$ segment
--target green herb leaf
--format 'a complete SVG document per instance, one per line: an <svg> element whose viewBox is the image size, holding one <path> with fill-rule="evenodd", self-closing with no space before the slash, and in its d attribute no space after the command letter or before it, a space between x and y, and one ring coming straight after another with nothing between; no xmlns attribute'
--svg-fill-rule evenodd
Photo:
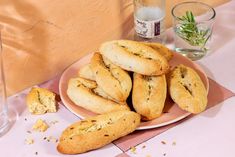
<svg viewBox="0 0 235 157"><path fill-rule="evenodd" d="M179 21L179 25L176 29L176 33L183 39L189 43L190 45L195 46L201 46L202 48L203 49L210 36L211 32L209 28L205 30L201 29L199 29L195 20L195 18L192 12L193 11L186 11L186 13L184 16L180 17L178 17Z"/></svg>

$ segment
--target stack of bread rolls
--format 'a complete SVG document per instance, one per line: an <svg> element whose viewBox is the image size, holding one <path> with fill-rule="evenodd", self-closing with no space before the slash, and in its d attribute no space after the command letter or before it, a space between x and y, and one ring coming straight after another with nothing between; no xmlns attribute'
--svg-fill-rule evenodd
<svg viewBox="0 0 235 157"><path fill-rule="evenodd" d="M162 45L157 43L146 43L128 40L113 40L100 45L99 52L95 52L89 64L83 66L78 72L78 76L69 80L68 85L67 94L72 101L77 105L98 114L102 114L76 123L67 128L62 134L59 144L57 148L59 152L67 154L74 154L81 153L98 148L106 144L135 130L138 126L141 120L145 121L157 118L162 114L167 94L167 85L170 97L179 105L182 109L192 113L199 113L206 109L207 101L207 92L198 74L192 69L183 65L179 65L171 70L168 61L172 59L173 54L169 49ZM127 104L127 97L131 97L132 102ZM130 111L130 105L133 105L134 111Z"/></svg>

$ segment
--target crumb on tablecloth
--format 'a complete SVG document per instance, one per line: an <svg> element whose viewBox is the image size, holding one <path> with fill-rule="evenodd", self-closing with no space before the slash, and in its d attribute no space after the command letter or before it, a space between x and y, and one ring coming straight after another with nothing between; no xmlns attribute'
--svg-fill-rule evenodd
<svg viewBox="0 0 235 157"><path fill-rule="evenodd" d="M131 152L134 154L136 154L136 147L131 147Z"/></svg>
<svg viewBox="0 0 235 157"><path fill-rule="evenodd" d="M165 145L167 143L165 141L161 141L161 143Z"/></svg>
<svg viewBox="0 0 235 157"><path fill-rule="evenodd" d="M33 130L41 132L45 132L48 128L49 127L47 123L41 119L38 119L34 125L33 126Z"/></svg>
<svg viewBox="0 0 235 157"><path fill-rule="evenodd" d="M25 143L28 145L30 145L34 143L34 140L31 138L27 138L26 140L25 138Z"/></svg>
<svg viewBox="0 0 235 157"><path fill-rule="evenodd" d="M60 121L55 120L53 121L51 121L50 124L55 124L59 122Z"/></svg>
<svg viewBox="0 0 235 157"><path fill-rule="evenodd" d="M57 143L58 141L58 139L52 136L47 136L49 137L44 137L43 140L46 140L48 142L52 142Z"/></svg>
<svg viewBox="0 0 235 157"><path fill-rule="evenodd" d="M26 132L30 134L33 133L29 130Z"/></svg>

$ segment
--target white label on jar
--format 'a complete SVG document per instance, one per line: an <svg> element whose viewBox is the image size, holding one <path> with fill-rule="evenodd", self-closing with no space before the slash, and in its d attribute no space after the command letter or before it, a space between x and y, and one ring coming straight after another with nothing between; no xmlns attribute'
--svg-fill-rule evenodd
<svg viewBox="0 0 235 157"><path fill-rule="evenodd" d="M159 21L147 21L141 20L137 18L135 17L137 16L134 16L135 30L138 35L145 38L152 38L157 36L160 35L161 29L160 31L161 27L160 25L162 23Z"/></svg>

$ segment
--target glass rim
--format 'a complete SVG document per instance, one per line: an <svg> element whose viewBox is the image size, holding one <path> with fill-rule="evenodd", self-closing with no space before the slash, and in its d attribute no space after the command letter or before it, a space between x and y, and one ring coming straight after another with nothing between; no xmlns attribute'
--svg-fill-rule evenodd
<svg viewBox="0 0 235 157"><path fill-rule="evenodd" d="M214 8L207 4L202 2L194 1L187 1L189 2L184 2L177 4L172 8L171 12L172 16L176 19L179 19L179 17L174 14L174 10L178 7L185 4L191 4L189 3L193 4L197 3L198 4L208 7L210 11L211 10L213 13L213 15L208 19L202 21L209 21L215 18L216 14L216 12Z"/></svg>

